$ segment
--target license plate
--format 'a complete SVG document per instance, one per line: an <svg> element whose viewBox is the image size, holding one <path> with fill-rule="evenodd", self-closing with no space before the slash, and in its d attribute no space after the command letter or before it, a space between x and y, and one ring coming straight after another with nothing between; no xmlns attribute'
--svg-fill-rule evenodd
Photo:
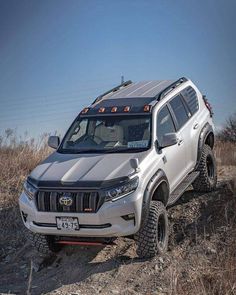
<svg viewBox="0 0 236 295"><path fill-rule="evenodd" d="M73 231L74 230L79 230L79 225L78 218L74 217L56 217L57 227L58 229L63 230Z"/></svg>

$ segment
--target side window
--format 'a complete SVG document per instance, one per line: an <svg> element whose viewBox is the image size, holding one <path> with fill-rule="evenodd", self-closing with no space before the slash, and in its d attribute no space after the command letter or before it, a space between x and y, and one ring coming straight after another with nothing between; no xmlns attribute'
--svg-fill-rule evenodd
<svg viewBox="0 0 236 295"><path fill-rule="evenodd" d="M157 122L157 137L159 144L162 144L163 135L170 133L176 132L175 129L175 127L170 113L167 106L166 106L162 108L158 115Z"/></svg>
<svg viewBox="0 0 236 295"><path fill-rule="evenodd" d="M193 88L189 86L181 92L189 108L192 115L198 111L199 107L198 98L197 99L197 94Z"/></svg>
<svg viewBox="0 0 236 295"><path fill-rule="evenodd" d="M170 104L173 111L177 120L179 129L188 121L188 117L189 118L186 110L181 97L182 96L178 95L170 101Z"/></svg>

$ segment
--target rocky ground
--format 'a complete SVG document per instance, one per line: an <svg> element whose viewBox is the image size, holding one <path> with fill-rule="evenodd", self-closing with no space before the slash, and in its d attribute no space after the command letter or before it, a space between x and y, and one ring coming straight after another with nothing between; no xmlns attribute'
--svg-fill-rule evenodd
<svg viewBox="0 0 236 295"><path fill-rule="evenodd" d="M233 180L236 176L236 166L228 166L219 168L219 180L217 190L209 194L198 194L190 190L185 193L175 206L168 208L171 232L169 250L164 256L159 256L151 260L142 260L137 258L135 250L135 244L132 240L125 238L116 239L114 246L98 247L89 247L69 246L64 248L57 256L45 257L39 256L31 247L25 238L24 229L20 222L16 222L16 226L7 223L7 217L11 210L15 210L15 219L19 218L17 209L2 208L0 212L1 230L0 235L0 293L15 294L132 294L236 294L236 286L235 282L236 272L235 268L236 262L236 256L231 251L236 245L236 200Z"/></svg>

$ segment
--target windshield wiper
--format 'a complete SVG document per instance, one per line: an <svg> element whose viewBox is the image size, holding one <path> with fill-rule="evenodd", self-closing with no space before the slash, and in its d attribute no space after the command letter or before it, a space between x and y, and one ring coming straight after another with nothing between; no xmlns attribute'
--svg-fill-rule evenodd
<svg viewBox="0 0 236 295"><path fill-rule="evenodd" d="M107 150L106 153L112 153L127 152L140 152L144 151L148 149L148 147L144 147L146 148L127 148L115 149Z"/></svg>
<svg viewBox="0 0 236 295"><path fill-rule="evenodd" d="M59 152L66 153L76 154L87 153L101 153L106 152L106 150L96 149L87 149L81 150L81 149L79 150L75 149L77 150L73 149L61 149L63 150L59 150Z"/></svg>
<svg viewBox="0 0 236 295"><path fill-rule="evenodd" d="M148 149L148 147L144 147L146 148L127 148L109 149L84 149L80 150L70 149L65 149L59 150L59 152L64 153L74 154L91 153L114 153L131 152L140 152L144 151Z"/></svg>

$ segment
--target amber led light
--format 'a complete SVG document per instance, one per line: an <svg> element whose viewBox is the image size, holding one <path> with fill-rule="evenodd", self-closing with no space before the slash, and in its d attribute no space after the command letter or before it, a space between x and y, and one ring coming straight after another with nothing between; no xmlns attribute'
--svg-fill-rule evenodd
<svg viewBox="0 0 236 295"><path fill-rule="evenodd" d="M81 113L84 114L86 114L89 110L89 108L84 108Z"/></svg>
<svg viewBox="0 0 236 295"><path fill-rule="evenodd" d="M143 110L145 111L143 112L149 112L151 110L151 106L149 105L145 105Z"/></svg>
<svg viewBox="0 0 236 295"><path fill-rule="evenodd" d="M105 108L103 107L99 108L99 112L98 110L99 113L104 113L105 112Z"/></svg>
<svg viewBox="0 0 236 295"><path fill-rule="evenodd" d="M111 111L112 113L117 112L117 107L112 107Z"/></svg>
<svg viewBox="0 0 236 295"><path fill-rule="evenodd" d="M125 106L124 110L122 111L126 112L129 112L130 110L130 106Z"/></svg>

